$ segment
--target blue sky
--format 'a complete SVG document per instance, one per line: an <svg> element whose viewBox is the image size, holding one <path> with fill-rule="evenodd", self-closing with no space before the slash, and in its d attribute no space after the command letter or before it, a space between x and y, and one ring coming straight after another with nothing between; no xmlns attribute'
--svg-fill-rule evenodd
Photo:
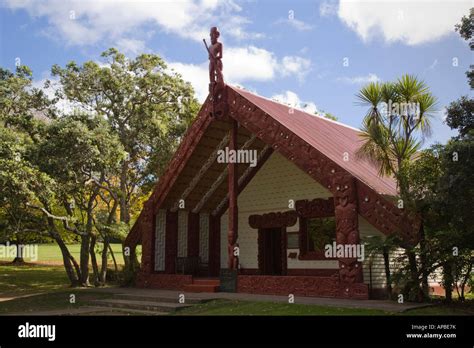
<svg viewBox="0 0 474 348"><path fill-rule="evenodd" d="M143 52L157 53L195 87L199 100L205 98L208 83L207 58L202 38L208 39L209 28L215 25L219 27L224 48L224 76L227 82L240 85L259 94L270 98L274 97L293 106L333 113L342 122L358 128L367 109L356 104L355 94L366 82L393 80L405 73L417 75L427 83L438 100L438 112L433 119L433 134L424 145L445 141L455 134L442 121L445 106L462 95L470 94L465 73L472 61L472 54L467 45L454 30L454 26L467 12L472 2L463 0L427 1L423 0L407 1L342 0L338 1L279 0L247 1L228 0L170 1L142 0L131 1L87 0L78 1L56 0L0 0L0 66L14 69L16 58L34 70L35 85L40 86L54 64L64 65L72 59L80 63L90 60L100 60L100 53L110 47L116 47L131 57Z"/></svg>

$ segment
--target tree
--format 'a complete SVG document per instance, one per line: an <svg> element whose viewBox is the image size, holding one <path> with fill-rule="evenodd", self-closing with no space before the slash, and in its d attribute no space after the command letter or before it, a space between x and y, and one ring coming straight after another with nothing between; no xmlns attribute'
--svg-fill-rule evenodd
<svg viewBox="0 0 474 348"><path fill-rule="evenodd" d="M326 112L324 114L325 119L326 118L334 121L338 121L338 118L334 115L330 113Z"/></svg>
<svg viewBox="0 0 474 348"><path fill-rule="evenodd" d="M52 106L52 101L50 101L41 89L32 87L32 71L26 66L21 65L17 67L15 73L9 71L0 67L0 121L5 127L23 132L29 135L33 140L37 139L37 136L43 122L40 118L46 119L54 117L55 110Z"/></svg>
<svg viewBox="0 0 474 348"><path fill-rule="evenodd" d="M108 123L101 116L90 116L86 114L74 114L61 117L49 124L44 137L38 146L35 156L40 169L54 179L57 185L56 190L56 197L61 204L67 219L62 218L65 229L77 235L81 239L79 283L84 286L89 285L89 261L93 266L94 285L105 284L108 245L107 236L100 236L105 240L102 261L102 268L99 272L98 263L96 259L95 248L99 233L103 233L105 229L96 230L96 213L102 203L101 198L105 193L114 195L116 194L110 186L111 180L119 174L120 162L125 156L123 148L118 139L111 131ZM109 225L114 221L116 208L110 212ZM53 215L50 207L42 205L47 214Z"/></svg>
<svg viewBox="0 0 474 348"><path fill-rule="evenodd" d="M78 104L84 109L106 119L110 126L113 134L117 136L127 154L120 164L120 175L118 176L120 221L128 224L131 218L130 209L140 196L148 192L165 166L179 140L199 106L195 99L192 87L181 79L180 75L170 72L162 59L157 55L143 54L133 59L129 59L112 47L101 55L106 61L104 66L90 60L79 67L75 62L68 63L64 69L56 65L52 69L52 74L59 77L60 84L57 96Z"/></svg>
<svg viewBox="0 0 474 348"><path fill-rule="evenodd" d="M12 261L19 264L24 262L22 250L22 245L26 242L34 242L42 239L39 235L43 232L41 219L29 209L26 204L34 195L34 187L39 184L38 179L47 179L41 176L37 169L31 166L25 157L30 140L26 135L13 129L5 127L0 123L0 159L0 205L2 226L1 230L4 241L14 241L17 247L16 258Z"/></svg>
<svg viewBox="0 0 474 348"><path fill-rule="evenodd" d="M464 300L464 290L470 278L473 263L474 235L473 223L474 218L471 211L471 202L474 192L471 183L474 179L474 161L472 161L471 149L474 144L472 131L467 136L460 139L456 137L450 140L447 145L435 145L421 153L417 159L411 164L406 172L407 178L411 183L410 190L412 209L416 210L423 218L426 235L427 245L426 253L428 272L433 272L436 268L443 267L443 279L442 283L446 292L446 299L450 302L453 289L461 289L458 296Z"/></svg>
<svg viewBox="0 0 474 348"><path fill-rule="evenodd" d="M362 133L363 143L358 153L359 156L369 159L379 167L380 175L393 175L396 181L402 201L407 202L409 198L409 184L404 174L405 169L416 154L422 143L423 138L430 134L430 119L436 107L436 99L431 93L427 85L414 76L404 75L395 82L381 83L377 82L371 83L362 88L357 96L361 104L369 106L369 110L364 119ZM423 273L423 295L419 290L418 268L414 246L403 243L407 256L410 268L411 280L405 291L409 298L413 300L422 296L426 298L428 289L427 273ZM423 248L424 241L422 233L420 233L420 244ZM421 258L422 268L425 261Z"/></svg>
<svg viewBox="0 0 474 348"><path fill-rule="evenodd" d="M474 129L474 99L463 95L460 99L453 102L447 107L446 117L445 121L450 128L458 130L461 137L466 135L470 130Z"/></svg>
<svg viewBox="0 0 474 348"><path fill-rule="evenodd" d="M470 50L474 50L474 8L471 8L470 11L469 16L463 16L460 23L455 26L455 30L459 32L460 36L467 41L469 41ZM465 73L468 78L469 84L472 90L474 87L474 65L470 65L470 70Z"/></svg>
<svg viewBox="0 0 474 348"><path fill-rule="evenodd" d="M28 199L34 194L32 190L39 182L34 180L48 180L39 174L36 168L29 163L26 157L29 148L38 138L38 134L41 128L42 121L38 120L39 112L45 116L52 115L50 111L51 103L41 90L32 87L32 71L26 66L18 66L14 73L0 67L0 197L1 221L3 238L7 240L14 239L17 246L17 256L15 261L23 262L21 243L32 241L36 241L40 239L38 235L41 231L41 222L38 218L37 214L33 214L25 205Z"/></svg>

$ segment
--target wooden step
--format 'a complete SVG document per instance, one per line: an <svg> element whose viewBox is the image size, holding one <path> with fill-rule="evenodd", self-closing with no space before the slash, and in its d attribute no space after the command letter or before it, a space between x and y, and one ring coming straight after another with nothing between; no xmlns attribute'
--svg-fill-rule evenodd
<svg viewBox="0 0 474 348"><path fill-rule="evenodd" d="M186 292L192 292L196 293L203 292L209 292L213 293L219 291L219 285L199 284L193 283L195 284L191 284L185 285L184 290Z"/></svg>

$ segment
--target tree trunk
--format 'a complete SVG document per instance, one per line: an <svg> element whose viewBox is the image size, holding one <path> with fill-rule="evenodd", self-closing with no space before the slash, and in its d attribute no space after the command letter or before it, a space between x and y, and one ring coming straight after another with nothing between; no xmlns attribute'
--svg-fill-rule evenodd
<svg viewBox="0 0 474 348"><path fill-rule="evenodd" d="M122 245L123 256L124 258L124 264L125 262L124 268L125 284L132 284L134 281L135 275L137 271L139 268L139 263L136 254L136 249L135 247L131 248L130 246L130 254L131 255L127 256L125 250L126 246Z"/></svg>
<svg viewBox="0 0 474 348"><path fill-rule="evenodd" d="M89 256L90 252L89 250L90 240L90 236L88 235L82 235L81 238L80 261L80 267L81 273L80 282L82 286L89 286Z"/></svg>
<svg viewBox="0 0 474 348"><path fill-rule="evenodd" d="M388 298L391 299L392 297L392 293L391 276L389 254L389 252L387 248L384 248L383 250L383 254L385 271L386 279L386 283Z"/></svg>
<svg viewBox="0 0 474 348"><path fill-rule="evenodd" d="M423 224L421 224L420 231L420 262L421 266L422 284L422 288L423 300L426 301L430 299L429 296L429 285L428 280L429 272L427 262L427 249Z"/></svg>
<svg viewBox="0 0 474 348"><path fill-rule="evenodd" d="M130 221L130 217L129 204L127 194L127 177L128 165L128 161L124 161L122 165L120 177L120 188L121 192L120 197L120 221L126 223L127 225Z"/></svg>
<svg viewBox="0 0 474 348"><path fill-rule="evenodd" d="M104 238L103 245L103 247L101 257L101 268L99 276L99 280L101 284L105 284L106 283L107 269L108 257L108 253L109 243L108 238Z"/></svg>
<svg viewBox="0 0 474 348"><path fill-rule="evenodd" d="M445 296L446 302L452 302L453 281L452 268L452 262L449 260L443 264L443 280L445 291Z"/></svg>
<svg viewBox="0 0 474 348"><path fill-rule="evenodd" d="M18 238L16 238L16 255L12 263L17 264L23 264L25 263L23 255L23 246L22 241Z"/></svg>
<svg viewBox="0 0 474 348"><path fill-rule="evenodd" d="M111 246L110 243L108 245L109 251L111 255L114 265L115 272L118 272L118 267L114 252L113 251Z"/></svg>
<svg viewBox="0 0 474 348"><path fill-rule="evenodd" d="M48 231L50 235L56 242L60 249L62 254L64 267L72 288L80 285L80 270L78 265L74 258L70 253L65 243L58 232L57 233L56 227L52 218L48 218L48 227L49 225Z"/></svg>
<svg viewBox="0 0 474 348"><path fill-rule="evenodd" d="M472 260L471 260L467 270L462 281L461 285L461 289L460 300L464 302L465 301L465 297L464 292L465 294L465 289L466 285L469 280L471 276L472 266Z"/></svg>
<svg viewBox="0 0 474 348"><path fill-rule="evenodd" d="M99 272L96 255L95 253L95 249L97 238L95 235L92 235L90 239L90 246L89 250L93 272L93 282L94 286L99 286L100 281L99 280Z"/></svg>
<svg viewBox="0 0 474 348"><path fill-rule="evenodd" d="M413 250L407 249L406 252L408 259L410 271L409 293L408 295L410 301L415 301L419 302L422 300L422 296L419 281L418 272L418 268L416 259L416 255Z"/></svg>
<svg viewBox="0 0 474 348"><path fill-rule="evenodd" d="M77 268L77 263L73 257L70 253L64 241L60 238L55 238L57 243L60 248L62 254L64 266L72 287L76 287L79 286L80 272L79 266Z"/></svg>

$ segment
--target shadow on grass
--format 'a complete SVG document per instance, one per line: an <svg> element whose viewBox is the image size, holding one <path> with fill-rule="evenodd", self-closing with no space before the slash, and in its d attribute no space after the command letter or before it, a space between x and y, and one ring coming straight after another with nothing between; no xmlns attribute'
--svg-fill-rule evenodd
<svg viewBox="0 0 474 348"><path fill-rule="evenodd" d="M22 298L18 298L7 301L0 302L0 315L8 314L12 313L26 315L41 311L60 310L68 311L66 310L76 309L86 305L89 305L92 300L108 298L113 294L96 292L92 289L72 289L62 290L44 294L30 296ZM75 302L71 304L71 294L74 294Z"/></svg>
<svg viewBox="0 0 474 348"><path fill-rule="evenodd" d="M69 281L62 266L48 266L29 264L18 266L19 265L0 264L0 298L21 296L33 293L38 293L68 288L69 286Z"/></svg>

